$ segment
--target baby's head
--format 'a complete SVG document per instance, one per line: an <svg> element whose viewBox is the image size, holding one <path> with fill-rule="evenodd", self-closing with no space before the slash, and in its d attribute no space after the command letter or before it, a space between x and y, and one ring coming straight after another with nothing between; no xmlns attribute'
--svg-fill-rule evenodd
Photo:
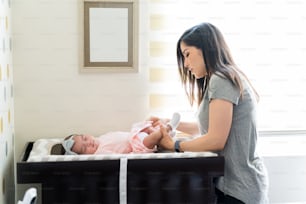
<svg viewBox="0 0 306 204"><path fill-rule="evenodd" d="M94 136L90 135L77 134L73 134L65 138L62 144L66 152L66 154L70 155L83 154L94 154L96 151L99 145L98 141L96 140Z"/></svg>

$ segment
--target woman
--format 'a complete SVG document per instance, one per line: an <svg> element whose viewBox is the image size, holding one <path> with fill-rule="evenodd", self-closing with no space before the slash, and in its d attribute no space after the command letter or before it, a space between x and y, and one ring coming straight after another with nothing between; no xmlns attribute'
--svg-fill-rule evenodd
<svg viewBox="0 0 306 204"><path fill-rule="evenodd" d="M256 92L245 75L238 68L234 62L229 49L220 31L213 25L209 23L202 23L191 28L184 32L177 44L177 57L179 73L187 95L192 106L195 102L198 106L197 123L180 122L178 126L177 130L193 135L201 135L194 139L186 141L174 141L162 126L161 128L163 136L160 142L160 146L165 149L179 152L190 151L212 151L217 153L225 158L225 168L224 176L216 179L216 188L218 203L244 203L251 204L268 203L267 193L268 185L268 178L266 170L262 160L256 153L257 130L256 117L256 107L258 96ZM158 125L165 121L155 117L149 119L154 121L153 125Z"/></svg>

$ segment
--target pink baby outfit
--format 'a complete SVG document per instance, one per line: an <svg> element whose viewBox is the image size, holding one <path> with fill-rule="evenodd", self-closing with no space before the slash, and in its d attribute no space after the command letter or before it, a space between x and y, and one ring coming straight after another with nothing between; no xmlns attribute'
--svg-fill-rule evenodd
<svg viewBox="0 0 306 204"><path fill-rule="evenodd" d="M139 135L143 129L152 126L152 122L148 121L143 121L145 122L134 123L130 132L120 132L122 131L111 132L104 134L97 138L98 143L99 141L99 146L95 154L119 153L146 153L153 152L156 150L154 149L150 149L145 146L142 141L142 140Z"/></svg>

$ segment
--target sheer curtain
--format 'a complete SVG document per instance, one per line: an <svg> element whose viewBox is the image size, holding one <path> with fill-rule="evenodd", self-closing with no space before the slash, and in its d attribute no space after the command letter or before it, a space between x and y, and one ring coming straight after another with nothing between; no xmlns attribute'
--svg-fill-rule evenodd
<svg viewBox="0 0 306 204"><path fill-rule="evenodd" d="M149 27L150 31L149 37L150 41L149 65L150 91L150 110L157 114L170 114L177 110L190 119L194 116L194 108L190 108L178 75L176 60L176 43L181 34L189 27L202 22L209 22L217 26L224 35L236 62L243 71L247 74L260 95L258 118L260 130L264 131L281 130L306 130L305 116L306 92L304 88L306 84L306 17L306 1L296 0L271 0L267 1L261 0L256 1L252 0L234 1L218 0L214 1L204 0L150 0L149 7L150 23Z"/></svg>

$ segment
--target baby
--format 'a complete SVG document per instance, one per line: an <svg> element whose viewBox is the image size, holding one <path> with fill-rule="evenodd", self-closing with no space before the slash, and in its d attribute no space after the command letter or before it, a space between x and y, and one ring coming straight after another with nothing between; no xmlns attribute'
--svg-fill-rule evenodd
<svg viewBox="0 0 306 204"><path fill-rule="evenodd" d="M65 138L62 144L65 150L66 154L70 155L85 154L95 154L118 153L144 153L153 152L157 150L157 145L162 137L162 133L158 128L154 128L151 121L143 121L145 122L140 122L133 125L131 132L122 132L120 131L107 133L97 138L91 135L75 134L69 136ZM170 133L174 134L180 120L180 116L178 113L174 113L172 118L167 125L167 129Z"/></svg>

